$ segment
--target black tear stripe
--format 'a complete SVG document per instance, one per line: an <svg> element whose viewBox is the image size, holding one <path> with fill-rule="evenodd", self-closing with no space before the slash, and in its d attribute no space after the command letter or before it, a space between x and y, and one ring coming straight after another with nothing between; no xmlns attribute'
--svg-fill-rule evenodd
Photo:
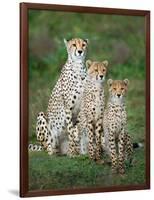
<svg viewBox="0 0 154 200"><path fill-rule="evenodd" d="M75 54L77 57L76 51L77 53L77 47L75 47Z"/></svg>

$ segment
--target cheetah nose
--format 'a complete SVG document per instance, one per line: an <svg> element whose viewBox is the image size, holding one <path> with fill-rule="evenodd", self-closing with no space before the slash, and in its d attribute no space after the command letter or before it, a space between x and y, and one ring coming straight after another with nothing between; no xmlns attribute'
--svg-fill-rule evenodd
<svg viewBox="0 0 154 200"><path fill-rule="evenodd" d="M118 98L122 95L121 94L117 94Z"/></svg>
<svg viewBox="0 0 154 200"><path fill-rule="evenodd" d="M101 80L103 77L103 75L100 75Z"/></svg>
<svg viewBox="0 0 154 200"><path fill-rule="evenodd" d="M82 50L78 50L78 53L81 54L82 52Z"/></svg>

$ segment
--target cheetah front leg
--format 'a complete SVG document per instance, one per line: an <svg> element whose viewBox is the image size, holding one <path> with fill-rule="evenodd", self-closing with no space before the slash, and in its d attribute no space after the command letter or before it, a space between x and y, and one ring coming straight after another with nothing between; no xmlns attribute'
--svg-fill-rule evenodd
<svg viewBox="0 0 154 200"><path fill-rule="evenodd" d="M132 164L133 156L133 146L132 141L130 135L127 134L129 133L125 133L126 140L125 143L125 150L128 161L129 159L130 166Z"/></svg>
<svg viewBox="0 0 154 200"><path fill-rule="evenodd" d="M109 146L111 159L112 165L112 173L116 173L117 171L117 158L116 147L115 134L114 129L113 131L110 127L109 132Z"/></svg>
<svg viewBox="0 0 154 200"><path fill-rule="evenodd" d="M124 157L125 149L125 134L123 129L119 135L118 148L118 161L119 161L118 165L118 169L120 174L124 174L125 172L124 165L125 155Z"/></svg>
<svg viewBox="0 0 154 200"><path fill-rule="evenodd" d="M78 125L75 125L74 130L74 134L73 132L74 137L73 142L74 140L75 148L74 146L76 154L80 154L80 142L79 129Z"/></svg>
<svg viewBox="0 0 154 200"><path fill-rule="evenodd" d="M88 150L90 159L95 160L95 155L94 140L94 128L92 122L89 122L87 126L87 131L89 140L88 145Z"/></svg>
<svg viewBox="0 0 154 200"><path fill-rule="evenodd" d="M69 142L68 153L69 156L72 157L77 154L75 147L76 145L74 134L74 130L75 131L73 127L72 117L72 113L71 109L67 109L66 112L66 119L67 129Z"/></svg>
<svg viewBox="0 0 154 200"><path fill-rule="evenodd" d="M101 161L101 135L103 138L103 134L102 125L103 124L102 119L99 119L96 124L95 135L96 133L96 161L99 163L104 163L102 159Z"/></svg>

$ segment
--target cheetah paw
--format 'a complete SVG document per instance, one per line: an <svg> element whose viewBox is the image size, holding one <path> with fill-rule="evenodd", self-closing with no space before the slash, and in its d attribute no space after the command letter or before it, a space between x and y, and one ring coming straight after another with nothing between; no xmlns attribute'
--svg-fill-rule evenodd
<svg viewBox="0 0 154 200"><path fill-rule="evenodd" d="M98 159L100 160L96 160L96 163L101 165L104 164L104 160Z"/></svg>
<svg viewBox="0 0 154 200"><path fill-rule="evenodd" d="M122 167L120 170L119 168L119 172L122 176L125 172L125 171Z"/></svg>

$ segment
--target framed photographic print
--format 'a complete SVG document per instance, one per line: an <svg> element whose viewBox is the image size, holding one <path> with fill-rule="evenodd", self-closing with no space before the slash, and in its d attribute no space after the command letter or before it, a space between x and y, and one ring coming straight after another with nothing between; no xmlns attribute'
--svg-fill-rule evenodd
<svg viewBox="0 0 154 200"><path fill-rule="evenodd" d="M150 189L150 11L103 8L44 4L20 3L20 10L20 196L25 197L69 194L103 192L133 190Z"/></svg>

